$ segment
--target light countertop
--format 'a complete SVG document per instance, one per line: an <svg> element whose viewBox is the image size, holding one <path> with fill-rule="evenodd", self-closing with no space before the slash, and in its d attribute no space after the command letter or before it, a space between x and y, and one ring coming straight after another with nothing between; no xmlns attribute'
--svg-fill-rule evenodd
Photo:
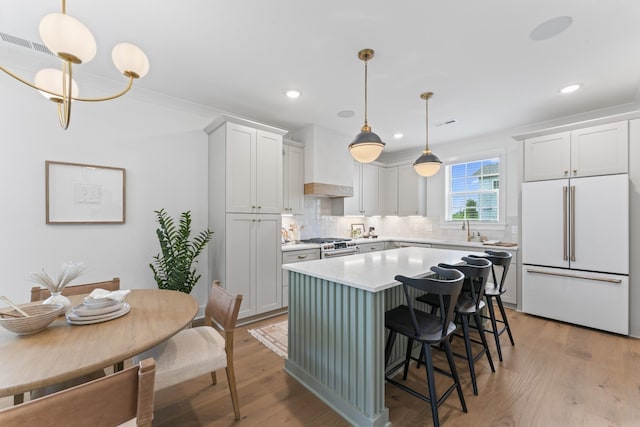
<svg viewBox="0 0 640 427"><path fill-rule="evenodd" d="M394 277L399 274L409 277L421 277L429 272L430 267L443 263L453 264L459 263L462 257L474 252L481 256L483 251L463 251L444 249L409 247L360 254L349 256L308 261L282 265L284 269L373 292L378 292L397 285Z"/></svg>
<svg viewBox="0 0 640 427"><path fill-rule="evenodd" d="M496 245L488 245L475 241L470 242L464 241L443 240L427 238L386 237L380 237L376 238L362 238L354 239L358 244L382 242L407 242L440 245L458 246L472 248L483 252L486 249L518 251L518 246L507 247ZM305 243L290 243L282 245L282 252L309 249L319 249L321 244Z"/></svg>

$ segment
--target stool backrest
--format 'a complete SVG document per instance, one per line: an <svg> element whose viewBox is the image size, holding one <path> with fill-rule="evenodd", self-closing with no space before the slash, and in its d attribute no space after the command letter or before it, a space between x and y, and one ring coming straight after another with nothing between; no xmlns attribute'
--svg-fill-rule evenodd
<svg viewBox="0 0 640 427"><path fill-rule="evenodd" d="M413 298L409 292L409 288L414 288L420 291L438 296L440 317L442 324L441 332L443 338L447 335L448 329L454 318L454 310L463 285L464 276L460 271L438 267L431 267L431 271L436 274L430 277L414 279L399 275L395 276L395 280L401 282L414 329L414 334L419 335L419 328L413 304Z"/></svg>
<svg viewBox="0 0 640 427"><path fill-rule="evenodd" d="M504 292L506 277L511 263L512 257L511 253L502 251L498 251L486 250L487 256L484 256L491 261L493 265L492 268L492 276L494 285L499 288L500 293ZM499 266L502 267L502 273L499 281L497 281L495 266Z"/></svg>
<svg viewBox="0 0 640 427"><path fill-rule="evenodd" d="M463 257L464 264L457 265L439 264L439 267L455 269L463 273L465 277L463 285L463 292L469 292L477 310L478 309L484 296L485 286L488 280L491 270L492 263L486 258Z"/></svg>

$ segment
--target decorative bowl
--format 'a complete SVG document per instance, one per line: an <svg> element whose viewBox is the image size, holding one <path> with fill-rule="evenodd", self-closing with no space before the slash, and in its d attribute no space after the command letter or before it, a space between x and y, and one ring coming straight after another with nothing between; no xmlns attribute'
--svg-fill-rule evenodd
<svg viewBox="0 0 640 427"><path fill-rule="evenodd" d="M37 304L39 305L22 306L21 309L27 313L30 317L13 317L0 315L0 325L10 331L20 335L24 335L36 333L43 330L58 317L64 309L63 305L59 304ZM15 310L10 311L2 310L8 313L20 316L20 314Z"/></svg>

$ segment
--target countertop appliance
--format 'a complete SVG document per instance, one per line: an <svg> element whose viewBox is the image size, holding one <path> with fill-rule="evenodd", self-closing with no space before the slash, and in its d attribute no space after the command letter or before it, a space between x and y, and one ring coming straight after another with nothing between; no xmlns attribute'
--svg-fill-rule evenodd
<svg viewBox="0 0 640 427"><path fill-rule="evenodd" d="M523 312L622 334L629 334L629 181L627 174L610 175L528 182L522 183L522 292Z"/></svg>
<svg viewBox="0 0 640 427"><path fill-rule="evenodd" d="M357 254L359 250L356 242L351 239L345 238L313 238L301 240L302 243L315 243L320 244L321 254L321 258L327 258Z"/></svg>

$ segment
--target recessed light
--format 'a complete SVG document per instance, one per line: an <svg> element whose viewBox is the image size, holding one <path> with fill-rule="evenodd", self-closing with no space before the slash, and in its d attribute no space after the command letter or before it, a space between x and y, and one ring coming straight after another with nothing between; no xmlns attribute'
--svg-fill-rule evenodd
<svg viewBox="0 0 640 427"><path fill-rule="evenodd" d="M301 96L301 92L297 90L293 89L289 89L285 91L285 95L289 98L294 99L298 98Z"/></svg>
<svg viewBox="0 0 640 427"><path fill-rule="evenodd" d="M355 112L351 110L342 110L337 113L337 115L338 117L343 118L350 118L354 116L355 114Z"/></svg>
<svg viewBox="0 0 640 427"><path fill-rule="evenodd" d="M532 30L529 36L531 40L538 41L549 39L558 35L567 29L572 24L572 18L569 16L558 16L541 23Z"/></svg>
<svg viewBox="0 0 640 427"><path fill-rule="evenodd" d="M560 93L565 94L569 94L574 92L581 88L581 85L579 84L573 84L569 85L560 89Z"/></svg>
<svg viewBox="0 0 640 427"><path fill-rule="evenodd" d="M401 133L395 133L394 135L393 133L393 138L397 140L399 140L403 138L405 136Z"/></svg>

